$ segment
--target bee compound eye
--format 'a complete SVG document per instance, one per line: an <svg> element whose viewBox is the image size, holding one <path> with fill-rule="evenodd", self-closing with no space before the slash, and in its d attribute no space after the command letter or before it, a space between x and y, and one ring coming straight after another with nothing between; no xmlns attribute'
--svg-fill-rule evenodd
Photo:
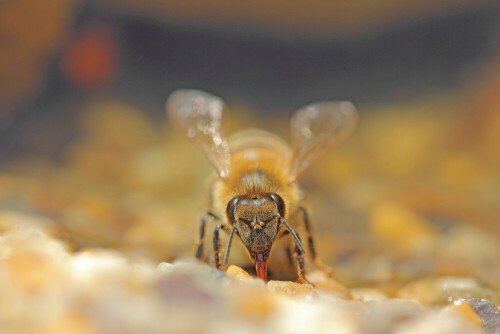
<svg viewBox="0 0 500 334"><path fill-rule="evenodd" d="M272 200L273 200L277 207L278 212L281 217L284 217L285 215L285 205L283 199L278 195L274 193L271 193L270 196Z"/></svg>
<svg viewBox="0 0 500 334"><path fill-rule="evenodd" d="M238 202L239 198L240 197L235 197L229 201L226 210L226 214L228 221L234 224L235 222L235 208Z"/></svg>

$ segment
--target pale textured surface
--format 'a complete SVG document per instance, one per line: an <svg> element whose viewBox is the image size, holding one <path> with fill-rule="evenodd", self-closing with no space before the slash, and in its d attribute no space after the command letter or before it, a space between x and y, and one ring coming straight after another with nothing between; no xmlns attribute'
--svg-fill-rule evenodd
<svg viewBox="0 0 500 334"><path fill-rule="evenodd" d="M2 212L4 221L12 221L12 226L0 237L0 292L2 296L0 303L0 329L2 333L146 333L192 333L248 332L257 331L261 333L386 333L395 329L397 333L474 333L478 325L466 316L454 315L439 316L411 301L384 299L363 302L340 299L333 294L295 283L272 281L266 284L262 281L246 277L231 280L223 273L205 265L190 261L171 264L163 263L157 266L153 263L132 261L117 252L102 250L89 250L72 254L67 251L63 243L48 236L42 226L47 223L30 216L9 216Z"/></svg>

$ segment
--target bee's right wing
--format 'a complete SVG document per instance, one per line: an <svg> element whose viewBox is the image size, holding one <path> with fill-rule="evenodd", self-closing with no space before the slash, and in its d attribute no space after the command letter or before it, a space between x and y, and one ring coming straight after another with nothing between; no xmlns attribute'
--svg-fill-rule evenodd
<svg viewBox="0 0 500 334"><path fill-rule="evenodd" d="M194 141L197 146L202 150L221 178L229 176L230 160L230 156L228 144L221 127L222 112L224 104L223 100L215 96L205 92L197 90L177 90L171 94L166 104L166 110L169 117L177 126L183 130L187 137Z"/></svg>
<svg viewBox="0 0 500 334"><path fill-rule="evenodd" d="M291 132L293 148L293 155L291 163L291 182L297 181L303 173L314 161L325 153L330 148L338 144L348 137L353 130L357 122L358 116L355 108L351 103L346 101L338 102L327 101L310 104L296 111L291 120Z"/></svg>

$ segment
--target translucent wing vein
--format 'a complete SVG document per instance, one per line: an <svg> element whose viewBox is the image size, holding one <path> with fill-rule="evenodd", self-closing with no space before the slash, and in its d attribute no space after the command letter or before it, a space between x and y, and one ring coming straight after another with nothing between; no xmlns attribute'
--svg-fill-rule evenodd
<svg viewBox="0 0 500 334"><path fill-rule="evenodd" d="M310 165L330 148L340 143L350 135L356 125L358 117L354 106L349 102L320 102L308 105L296 111L291 121L291 131L293 150L294 151L291 163L291 182L296 181Z"/></svg>
<svg viewBox="0 0 500 334"><path fill-rule="evenodd" d="M189 138L202 150L221 178L229 176L230 161L230 157L228 144L221 127L221 122L224 103L222 99L208 93L196 90L178 90L171 94L166 104L167 113L170 118L185 134Z"/></svg>

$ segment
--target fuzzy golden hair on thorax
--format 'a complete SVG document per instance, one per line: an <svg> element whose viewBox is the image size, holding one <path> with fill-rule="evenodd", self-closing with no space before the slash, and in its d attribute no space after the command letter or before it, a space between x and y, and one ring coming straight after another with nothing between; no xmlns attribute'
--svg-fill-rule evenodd
<svg viewBox="0 0 500 334"><path fill-rule="evenodd" d="M285 204L285 212L289 212L297 201L298 192L296 183L289 182L289 163L287 159L269 150L257 148L240 151L231 156L231 169L228 178L218 180L214 188L215 207L222 212L225 208L228 202L233 198L240 195L259 196L271 193L275 193L282 197Z"/></svg>

